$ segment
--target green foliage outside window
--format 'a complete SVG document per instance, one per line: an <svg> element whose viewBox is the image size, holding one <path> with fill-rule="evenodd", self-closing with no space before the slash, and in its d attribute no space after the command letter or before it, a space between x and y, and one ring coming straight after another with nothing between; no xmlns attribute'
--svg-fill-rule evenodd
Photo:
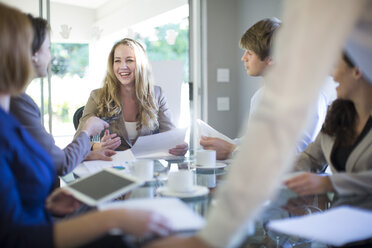
<svg viewBox="0 0 372 248"><path fill-rule="evenodd" d="M71 121L69 117L69 104L66 102L65 102L61 105L56 106L59 108L55 111L57 111L57 115L61 118L62 122L69 122Z"/></svg>
<svg viewBox="0 0 372 248"><path fill-rule="evenodd" d="M156 36L157 37L156 41L152 41L149 37L143 37L137 33L135 39L142 41L145 44L147 53L149 60L155 61L164 60L182 60L184 63L184 73L183 78L185 82L187 82L189 73L188 71L189 55L189 37L188 29L181 29L180 24L167 24L155 28ZM168 30L174 30L177 34L175 42L173 45L169 44L166 38Z"/></svg>
<svg viewBox="0 0 372 248"><path fill-rule="evenodd" d="M86 72L89 65L89 44L71 43L52 43L52 54L51 69L53 74L63 78L66 75L70 75L72 76L77 75L81 78L83 78Z"/></svg>
<svg viewBox="0 0 372 248"><path fill-rule="evenodd" d="M83 78L87 71L89 64L89 44L77 43L52 43L51 50L52 53L51 66L52 75L61 78L68 76L72 77L77 76ZM63 123L71 122L70 109L69 103L65 102L64 103L56 104L54 103L52 107L53 111L53 115L59 119ZM45 113L43 114L48 114L48 108L44 108ZM47 103L43 106L48 106Z"/></svg>
<svg viewBox="0 0 372 248"><path fill-rule="evenodd" d="M52 108L53 116L55 116L61 121L65 123L69 122L73 121L72 120L69 115L70 115L69 104L66 102L65 101L62 105L60 104L54 104ZM45 100L44 102L44 106L46 106L44 109L44 116L47 116L49 113L48 104L48 100Z"/></svg>

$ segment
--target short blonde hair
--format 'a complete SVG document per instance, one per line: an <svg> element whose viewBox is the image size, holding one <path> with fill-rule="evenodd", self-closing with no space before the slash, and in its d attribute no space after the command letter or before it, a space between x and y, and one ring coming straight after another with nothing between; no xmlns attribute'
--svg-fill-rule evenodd
<svg viewBox="0 0 372 248"><path fill-rule="evenodd" d="M276 18L267 18L257 22L244 33L240 40L240 47L244 49L248 49L253 51L262 61L266 59L270 55L270 51L272 46L272 42L273 36L275 32L281 25L281 21Z"/></svg>
<svg viewBox="0 0 372 248"><path fill-rule="evenodd" d="M18 10L0 3L0 62L1 66L0 81L0 92L15 95L20 94L29 81L33 71L31 61L31 45L33 34L30 22L27 16Z"/></svg>
<svg viewBox="0 0 372 248"><path fill-rule="evenodd" d="M135 62L136 66L135 73L135 89L139 113L137 117L137 130L140 130L143 125L151 130L155 130L159 127L158 118L158 114L159 108L155 101L154 88L150 65L144 47L138 42L129 38L124 38L116 43L112 48L108 58L107 71L103 86L100 91L99 96L100 101L98 105L98 116L101 117L111 116L119 114L121 110L120 91L121 82L116 77L113 69L115 49L121 45L129 46L133 51L135 55Z"/></svg>

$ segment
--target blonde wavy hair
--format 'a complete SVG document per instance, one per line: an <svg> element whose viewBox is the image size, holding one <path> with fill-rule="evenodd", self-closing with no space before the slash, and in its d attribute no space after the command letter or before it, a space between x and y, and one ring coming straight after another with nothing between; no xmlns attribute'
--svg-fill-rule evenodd
<svg viewBox="0 0 372 248"><path fill-rule="evenodd" d="M121 83L116 77L113 68L115 49L120 45L124 45L133 49L135 56L135 62L136 66L135 73L135 91L138 105L137 126L137 130L140 130L144 126L152 130L159 128L158 117L158 111L159 109L155 101L153 81L151 73L151 69L149 63L145 50L139 42L129 38L124 38L116 43L112 48L108 58L107 71L103 86L100 90L98 95L100 100L98 104L98 111L97 115L102 118L105 117L109 117L119 115L122 110L120 98L120 89Z"/></svg>

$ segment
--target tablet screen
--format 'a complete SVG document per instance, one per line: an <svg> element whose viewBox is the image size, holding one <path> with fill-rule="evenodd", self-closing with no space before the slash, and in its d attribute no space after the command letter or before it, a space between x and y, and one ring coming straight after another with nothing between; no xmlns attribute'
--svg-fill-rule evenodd
<svg viewBox="0 0 372 248"><path fill-rule="evenodd" d="M103 171L84 179L80 181L69 185L69 187L86 195L90 197L95 200L98 200L112 193L136 182L131 180L114 174L104 170Z"/></svg>

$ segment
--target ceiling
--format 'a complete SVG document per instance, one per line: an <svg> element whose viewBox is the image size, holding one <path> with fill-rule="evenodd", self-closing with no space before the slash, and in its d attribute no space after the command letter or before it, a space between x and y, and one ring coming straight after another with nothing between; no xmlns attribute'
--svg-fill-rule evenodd
<svg viewBox="0 0 372 248"><path fill-rule="evenodd" d="M102 5L103 4L111 0L51 0L51 2L55 2L60 3L77 6L87 8L95 9Z"/></svg>

